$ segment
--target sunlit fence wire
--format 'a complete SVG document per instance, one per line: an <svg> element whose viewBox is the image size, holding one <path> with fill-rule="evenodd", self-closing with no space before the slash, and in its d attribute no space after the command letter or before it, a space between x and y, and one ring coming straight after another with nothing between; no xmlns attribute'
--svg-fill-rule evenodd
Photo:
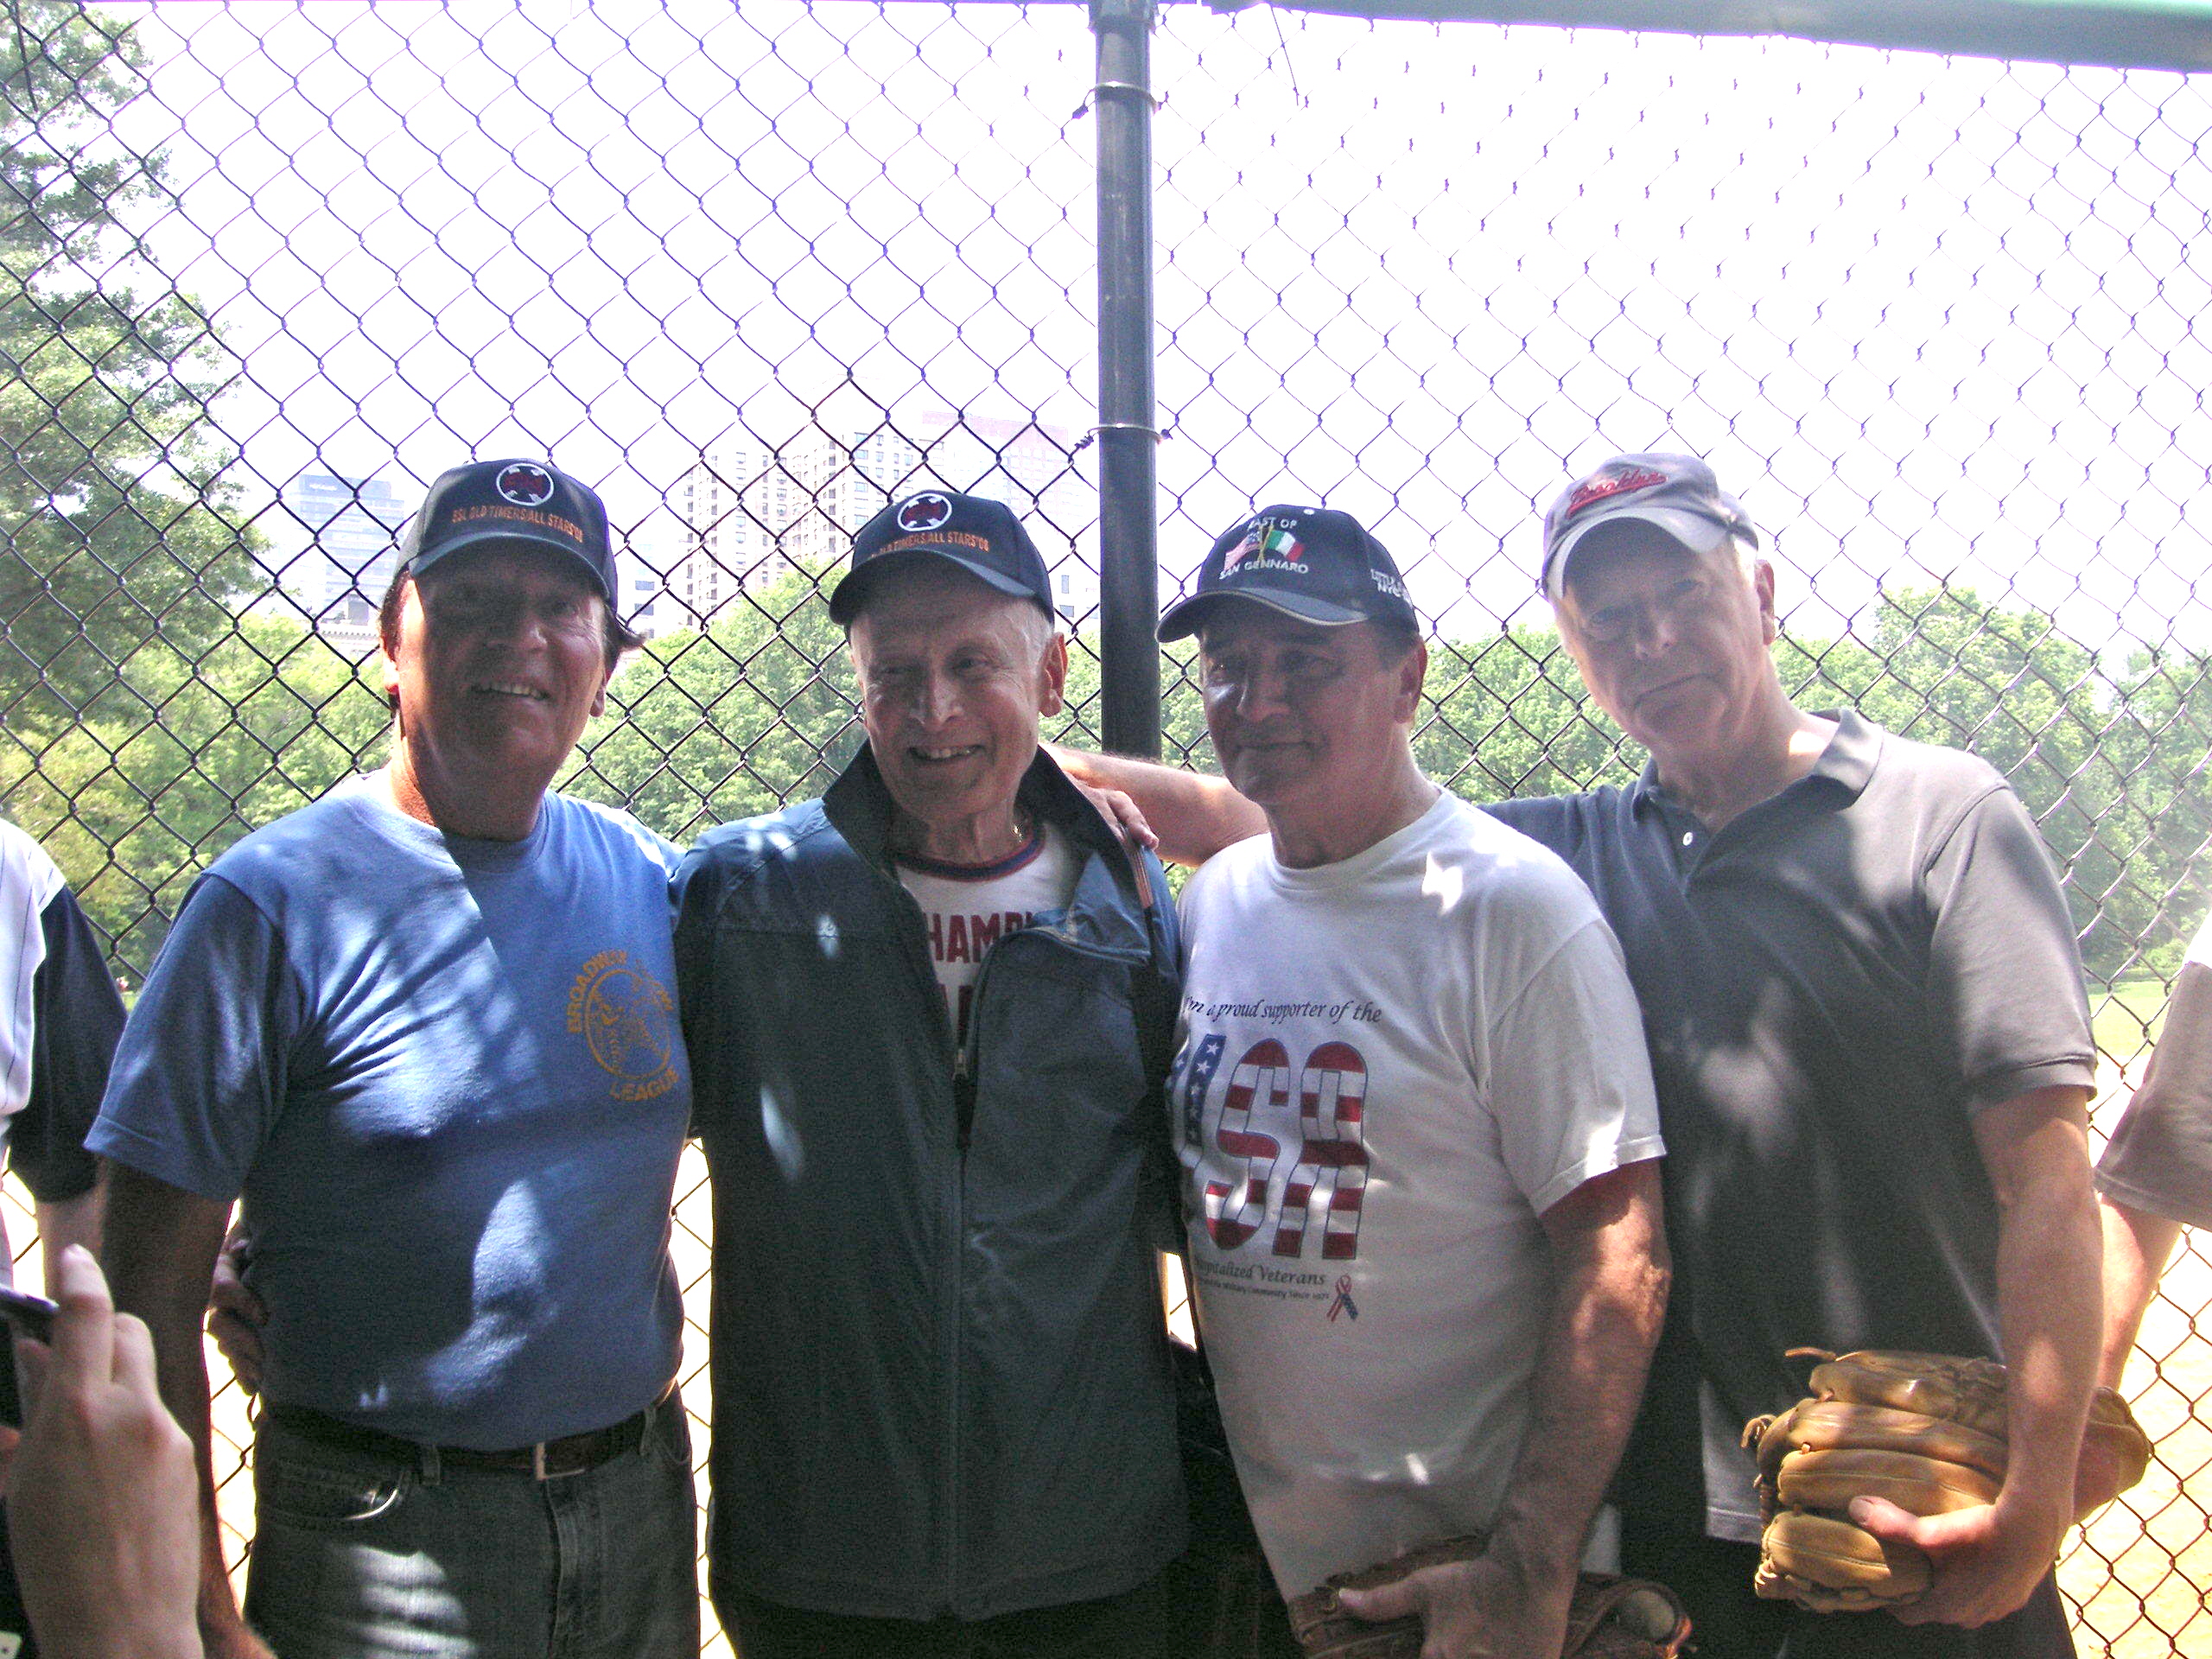
<svg viewBox="0 0 2212 1659"><path fill-rule="evenodd" d="M194 875L234 840L381 755L386 720L370 622L395 537L428 479L464 456L545 455L601 487L618 525L623 605L650 634L570 780L676 836L818 790L855 743L854 704L819 587L852 527L903 487L944 484L1004 496L1032 522L1079 633L1071 735L1095 736L1096 550L1090 39L1079 6L459 0L437 9L327 3L155 8L0 3L0 800L56 854L135 983ZM1355 22L1172 7L1154 39L1163 562L1171 593L1215 532L1253 501L1325 499L1361 515L1398 554L1435 636L1422 761L1472 798L1580 786L1634 764L1582 697L1533 590L1535 512L1571 473L1619 448L1677 448L1707 454L1766 530L1783 570L1786 676L1804 699L1986 755L2015 781L2063 868L2097 995L2107 1128L2139 1068L2202 897L2212 809L2212 590L2207 575L2208 94L2188 79L1746 41ZM2192 1242L2149 1323L2130 1386L2161 1447L2151 1482L2089 1529L2065 1566L2086 1648L2149 1655L2209 1643L2212 1261ZM1167 658L1170 753L1207 760L1183 658ZM687 1200L678 1241L698 1294L705 1209Z"/></svg>

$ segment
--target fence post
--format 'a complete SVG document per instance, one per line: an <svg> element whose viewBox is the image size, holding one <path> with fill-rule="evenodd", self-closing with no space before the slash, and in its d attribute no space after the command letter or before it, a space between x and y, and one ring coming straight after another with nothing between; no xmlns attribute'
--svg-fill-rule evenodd
<svg viewBox="0 0 2212 1659"><path fill-rule="evenodd" d="M1096 86L1099 384L1098 421L1101 592L1102 735L1108 750L1157 759L1160 750L1160 658L1154 633L1158 614L1151 125L1154 102L1149 84L1149 36L1154 13L1153 0L1091 0L1090 16L1096 40Z"/></svg>

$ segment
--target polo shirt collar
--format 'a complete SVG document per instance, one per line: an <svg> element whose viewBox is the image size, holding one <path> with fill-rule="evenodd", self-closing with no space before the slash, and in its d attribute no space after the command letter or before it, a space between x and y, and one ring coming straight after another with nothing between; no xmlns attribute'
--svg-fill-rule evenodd
<svg viewBox="0 0 2212 1659"><path fill-rule="evenodd" d="M1837 720L1837 729L1810 771L1783 792L1808 789L1837 793L1840 805L1856 800L1871 779L1879 755L1884 733L1851 709L1814 711L1822 717ZM1631 791L1635 810L1660 810L1670 803L1657 781L1656 760L1648 760Z"/></svg>

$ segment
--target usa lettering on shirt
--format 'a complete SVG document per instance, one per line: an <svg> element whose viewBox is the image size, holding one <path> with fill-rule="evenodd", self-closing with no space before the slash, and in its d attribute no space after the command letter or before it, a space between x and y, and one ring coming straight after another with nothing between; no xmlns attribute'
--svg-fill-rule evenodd
<svg viewBox="0 0 2212 1659"><path fill-rule="evenodd" d="M932 962L956 1044L964 1049L975 994L987 953L1001 939L1032 925L1039 915L1064 909L1072 893L1077 865L1073 849L1058 830L1044 825L1008 858L984 866L959 866L907 855L899 858L898 878L922 909Z"/></svg>

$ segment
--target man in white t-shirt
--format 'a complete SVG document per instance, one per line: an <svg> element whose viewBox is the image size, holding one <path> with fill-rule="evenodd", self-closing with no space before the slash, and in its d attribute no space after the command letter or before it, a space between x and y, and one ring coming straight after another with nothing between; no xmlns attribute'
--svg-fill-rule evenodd
<svg viewBox="0 0 2212 1659"><path fill-rule="evenodd" d="M1486 1530L1488 1553L1344 1601L1361 1617L1423 1616L1432 1656L1537 1656L1559 1651L1573 1579L1638 1397L1669 1281L1656 1160L1662 1152L1638 1010L1615 941L1587 891L1557 858L1423 778L1409 746L1427 661L1419 626L1389 553L1350 516L1325 508L1271 506L1240 522L1213 544L1193 594L1162 619L1163 641L1198 634L1208 727L1229 779L1266 812L1268 833L1229 848L1193 875L1181 899L1188 946L1177 1062L1170 1081L1200 1321L1253 1519L1285 1595L1444 1536Z"/></svg>
<svg viewBox="0 0 2212 1659"><path fill-rule="evenodd" d="M2194 937L2175 980L2163 1028L2147 1070L2095 1168L2103 1234L2105 1306L2099 1381L2119 1388L2143 1319L2183 1227L2212 1228L2212 918L2208 918Z"/></svg>

